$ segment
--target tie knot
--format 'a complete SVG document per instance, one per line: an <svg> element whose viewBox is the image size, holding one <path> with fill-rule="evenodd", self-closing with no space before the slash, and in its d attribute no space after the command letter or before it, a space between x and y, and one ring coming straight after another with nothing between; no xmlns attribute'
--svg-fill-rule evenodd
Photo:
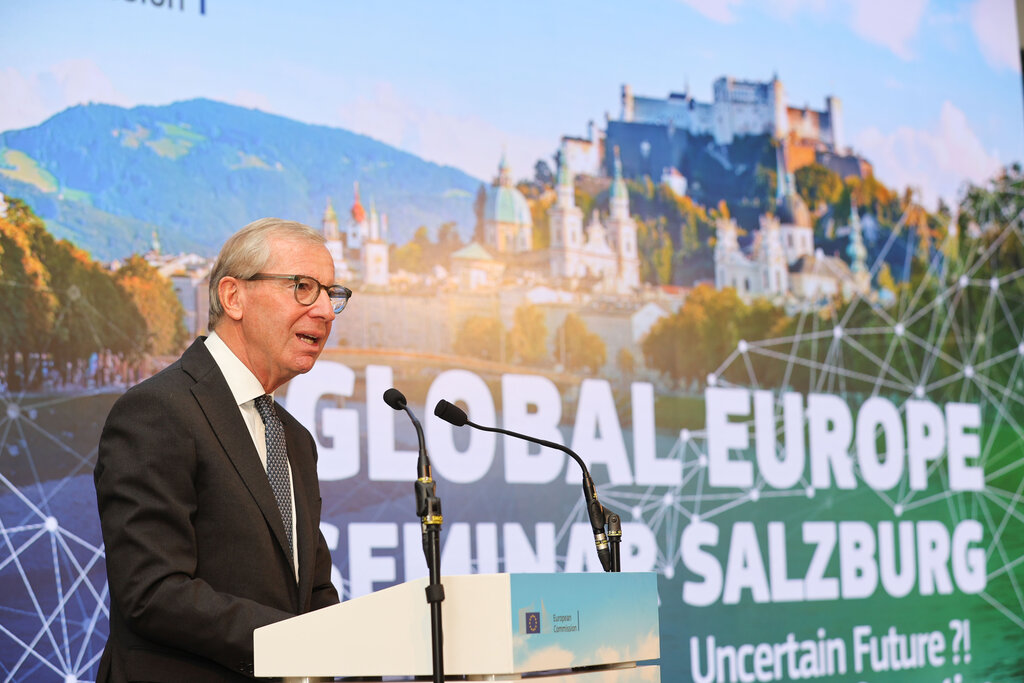
<svg viewBox="0 0 1024 683"><path fill-rule="evenodd" d="M270 420L276 418L276 414L273 403L274 403L273 398L269 395L265 394L255 399L255 406L265 424Z"/></svg>

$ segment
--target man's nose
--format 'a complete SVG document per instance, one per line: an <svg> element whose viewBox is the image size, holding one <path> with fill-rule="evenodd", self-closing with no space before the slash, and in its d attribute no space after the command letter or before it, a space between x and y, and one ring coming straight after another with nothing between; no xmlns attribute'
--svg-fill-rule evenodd
<svg viewBox="0 0 1024 683"><path fill-rule="evenodd" d="M337 316L334 311L332 303L326 289L321 288L317 298L311 306L311 313L317 317L324 317L329 322L333 321Z"/></svg>

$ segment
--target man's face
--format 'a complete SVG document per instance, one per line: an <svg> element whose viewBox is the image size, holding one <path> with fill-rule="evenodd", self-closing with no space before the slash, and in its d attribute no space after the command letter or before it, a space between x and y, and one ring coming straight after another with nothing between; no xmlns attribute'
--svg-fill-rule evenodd
<svg viewBox="0 0 1024 683"><path fill-rule="evenodd" d="M326 291L321 291L313 305L306 306L297 302L294 295L294 282L286 280L262 280L241 282L244 293L244 310L241 322L247 364L268 391L272 391L295 376L309 371L323 349L331 329L335 315ZM334 266L332 257L324 246L296 240L272 238L270 244L272 257L260 272L271 274L311 276L324 285L334 284Z"/></svg>

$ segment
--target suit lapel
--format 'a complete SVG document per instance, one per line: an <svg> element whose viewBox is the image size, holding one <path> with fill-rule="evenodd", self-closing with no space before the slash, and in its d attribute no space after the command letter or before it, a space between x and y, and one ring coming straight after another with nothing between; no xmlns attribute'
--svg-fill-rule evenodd
<svg viewBox="0 0 1024 683"><path fill-rule="evenodd" d="M280 549L291 565L284 525L266 473L254 444L225 379L200 337L182 356L182 368L196 380L192 392L205 415L213 431L243 482L250 492L272 531Z"/></svg>

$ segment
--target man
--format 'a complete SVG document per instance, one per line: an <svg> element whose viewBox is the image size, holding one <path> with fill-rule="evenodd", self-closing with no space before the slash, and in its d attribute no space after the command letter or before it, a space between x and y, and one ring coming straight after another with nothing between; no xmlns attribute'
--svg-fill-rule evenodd
<svg viewBox="0 0 1024 683"><path fill-rule="evenodd" d="M210 337L197 339L175 364L126 392L113 406L101 435L95 477L111 598L110 635L100 663L99 681L242 681L253 675L253 631L258 627L339 602L338 594L330 580L331 559L318 525L321 511L314 438L271 398L274 391L291 378L312 368L351 292L334 283L334 263L321 235L303 224L268 218L247 225L226 242L210 276Z"/></svg>

